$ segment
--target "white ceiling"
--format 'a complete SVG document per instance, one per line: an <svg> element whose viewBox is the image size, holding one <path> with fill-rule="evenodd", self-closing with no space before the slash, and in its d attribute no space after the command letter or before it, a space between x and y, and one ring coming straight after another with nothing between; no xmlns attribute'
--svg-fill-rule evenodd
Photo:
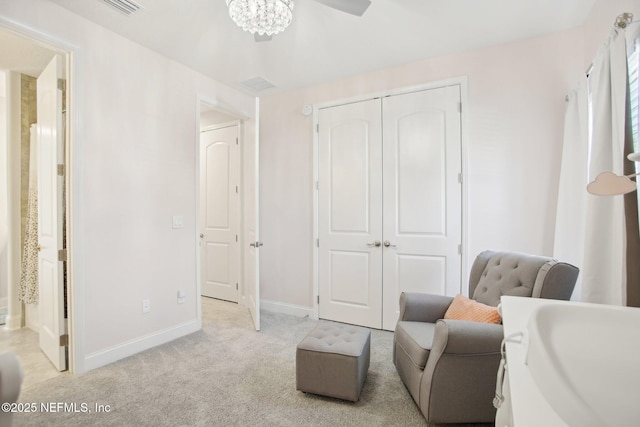
<svg viewBox="0 0 640 427"><path fill-rule="evenodd" d="M217 80L241 89L241 82L256 77L262 77L277 86L262 93L299 88L357 74L386 68L437 56L501 44L576 27L584 21L595 0L373 0L363 17L357 17L326 7L312 0L296 0L291 26L268 42L256 43L252 35L243 31L232 22L228 15L225 0L138 0L144 6L140 11L128 16L105 4L103 0L50 0L124 36L176 60Z"/></svg>

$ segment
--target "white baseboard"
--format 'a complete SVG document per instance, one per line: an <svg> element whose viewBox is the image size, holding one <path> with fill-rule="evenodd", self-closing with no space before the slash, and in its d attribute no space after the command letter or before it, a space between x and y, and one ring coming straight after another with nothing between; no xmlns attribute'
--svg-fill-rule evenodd
<svg viewBox="0 0 640 427"><path fill-rule="evenodd" d="M296 305L273 301L266 300L260 299L260 309L272 312L291 315L299 317L309 317L313 318L313 308L311 307L300 306Z"/></svg>
<svg viewBox="0 0 640 427"><path fill-rule="evenodd" d="M110 364L116 361L168 342L197 331L201 328L196 318L194 320L129 341L88 355L85 360L85 372Z"/></svg>
<svg viewBox="0 0 640 427"><path fill-rule="evenodd" d="M23 321L22 315L8 315L5 320L5 330L17 330L22 328L22 319Z"/></svg>

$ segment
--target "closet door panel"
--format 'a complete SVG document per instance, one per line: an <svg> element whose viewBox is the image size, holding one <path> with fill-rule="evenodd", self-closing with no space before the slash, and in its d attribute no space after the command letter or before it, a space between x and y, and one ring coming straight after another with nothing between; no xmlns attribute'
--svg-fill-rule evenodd
<svg viewBox="0 0 640 427"><path fill-rule="evenodd" d="M382 326L382 248L381 244L382 232L382 153L380 103L379 99L322 109L319 111L318 166L318 227L319 247L318 252L319 314L320 318L378 328Z"/></svg>
<svg viewBox="0 0 640 427"><path fill-rule="evenodd" d="M397 233L403 235L444 235L446 215L445 202L446 197L445 156L445 137L444 130L445 112L436 110L416 113L397 119L396 151L397 199Z"/></svg>
<svg viewBox="0 0 640 427"><path fill-rule="evenodd" d="M459 85L387 97L383 98L383 192L384 196L383 213L384 218L383 231L383 329L394 330L399 312L398 302L401 291L412 291L452 295L460 292L461 257L458 253L458 246L461 242L461 185L457 179L461 171L460 92Z"/></svg>

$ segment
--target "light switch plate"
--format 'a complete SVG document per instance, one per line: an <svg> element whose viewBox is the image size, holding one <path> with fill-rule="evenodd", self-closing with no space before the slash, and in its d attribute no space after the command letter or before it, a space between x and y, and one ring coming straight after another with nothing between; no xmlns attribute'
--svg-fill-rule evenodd
<svg viewBox="0 0 640 427"><path fill-rule="evenodd" d="M174 215L172 218L172 225L174 229L183 228L184 228L184 216L182 215Z"/></svg>

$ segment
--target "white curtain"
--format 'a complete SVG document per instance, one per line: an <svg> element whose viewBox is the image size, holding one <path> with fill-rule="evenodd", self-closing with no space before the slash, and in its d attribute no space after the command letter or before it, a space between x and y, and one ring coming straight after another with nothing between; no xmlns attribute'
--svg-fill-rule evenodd
<svg viewBox="0 0 640 427"><path fill-rule="evenodd" d="M589 79L592 94L591 101L593 118L591 143L589 159L589 181L602 171L611 171L617 174L623 175L626 87L627 79L626 56L626 46L624 30L614 30L607 44L599 53L593 65L593 69ZM584 249L584 260L582 264L582 301L621 305L626 304L626 253L624 199L620 197L593 196L588 194L586 206L586 223Z"/></svg>
<svg viewBox="0 0 640 427"><path fill-rule="evenodd" d="M563 147L559 185L554 246L554 257L577 266L582 270L584 253L587 193L585 187L588 180L589 126L588 95L586 76L579 84L577 89L571 92L567 97L564 126ZM581 274L576 284L572 299L581 300Z"/></svg>

